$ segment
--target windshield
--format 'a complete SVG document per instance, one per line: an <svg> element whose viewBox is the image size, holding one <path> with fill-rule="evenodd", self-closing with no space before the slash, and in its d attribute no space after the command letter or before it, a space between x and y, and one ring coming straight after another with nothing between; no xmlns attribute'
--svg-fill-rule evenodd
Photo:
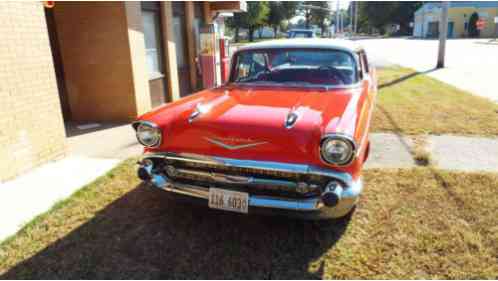
<svg viewBox="0 0 498 281"><path fill-rule="evenodd" d="M335 50L295 49L271 49L265 50L244 51L239 52L235 59L234 73L232 75L232 82L247 83L260 83L264 84L275 83L289 85L320 85L331 86L350 85L357 82L357 74L356 63L351 54L343 51Z"/></svg>

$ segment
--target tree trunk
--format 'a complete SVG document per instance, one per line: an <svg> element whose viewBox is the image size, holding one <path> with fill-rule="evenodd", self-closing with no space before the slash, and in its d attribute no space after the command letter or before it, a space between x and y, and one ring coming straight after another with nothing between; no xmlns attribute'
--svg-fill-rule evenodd
<svg viewBox="0 0 498 281"><path fill-rule="evenodd" d="M254 41L254 33L253 35L254 31L254 29L255 28L252 27L248 28L248 31L249 35L248 33L249 39L249 41L252 42Z"/></svg>
<svg viewBox="0 0 498 281"><path fill-rule="evenodd" d="M277 35L278 27L276 26L273 27L274 33L274 38L277 38Z"/></svg>
<svg viewBox="0 0 498 281"><path fill-rule="evenodd" d="M239 41L239 27L235 27L235 37L234 39L237 44Z"/></svg>
<svg viewBox="0 0 498 281"><path fill-rule="evenodd" d="M305 28L307 29L311 28L310 27L311 13L310 12L306 12L305 17Z"/></svg>

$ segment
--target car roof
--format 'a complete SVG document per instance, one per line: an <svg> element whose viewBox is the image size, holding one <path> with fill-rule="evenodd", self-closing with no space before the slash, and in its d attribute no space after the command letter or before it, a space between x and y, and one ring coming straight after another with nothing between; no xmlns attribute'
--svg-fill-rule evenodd
<svg viewBox="0 0 498 281"><path fill-rule="evenodd" d="M313 32L313 30L309 29L290 29L289 32Z"/></svg>
<svg viewBox="0 0 498 281"><path fill-rule="evenodd" d="M318 38L296 38L294 39L281 39L264 41L256 43L252 43L239 48L239 51L249 50L264 49L296 48L321 49L326 49L341 50L353 53L364 49L359 43L351 40L338 39Z"/></svg>

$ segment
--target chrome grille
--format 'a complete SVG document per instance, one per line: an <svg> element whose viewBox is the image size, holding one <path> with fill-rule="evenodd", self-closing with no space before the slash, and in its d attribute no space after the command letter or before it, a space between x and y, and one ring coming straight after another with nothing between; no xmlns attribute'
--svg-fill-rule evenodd
<svg viewBox="0 0 498 281"><path fill-rule="evenodd" d="M344 182L349 181L349 175L305 165L258 161L232 159L206 156L197 156L182 154L161 153L144 156L153 161L158 172L162 172L176 182L195 186L210 187L217 187L247 192L251 194L292 197L306 197L319 195L322 188L332 179L338 179Z"/></svg>

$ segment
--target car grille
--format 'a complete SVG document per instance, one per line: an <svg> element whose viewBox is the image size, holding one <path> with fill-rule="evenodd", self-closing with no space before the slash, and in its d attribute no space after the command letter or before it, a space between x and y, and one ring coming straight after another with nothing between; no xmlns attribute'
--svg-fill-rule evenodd
<svg viewBox="0 0 498 281"><path fill-rule="evenodd" d="M171 160L155 159L155 166L162 170L167 176L175 182L204 187L216 187L231 190L245 192L256 195L279 196L293 198L307 198L319 195L321 191L321 187L326 185L330 178L323 176L312 175L276 170L256 168L248 168L216 164L185 161L179 159Z"/></svg>

